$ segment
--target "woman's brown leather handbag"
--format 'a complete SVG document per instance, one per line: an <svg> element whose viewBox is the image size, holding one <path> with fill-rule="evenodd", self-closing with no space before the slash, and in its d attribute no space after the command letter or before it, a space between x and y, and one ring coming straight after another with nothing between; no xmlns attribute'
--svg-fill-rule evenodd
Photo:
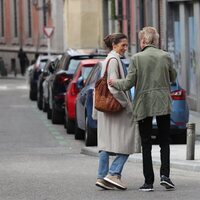
<svg viewBox="0 0 200 200"><path fill-rule="evenodd" d="M114 98L113 94L109 91L107 83L107 70L109 63L111 59L117 59L113 57L114 58L110 58L107 63L105 72L102 78L101 78L96 82L95 87L95 107L98 111L110 113L119 112L123 109L122 105ZM118 66L118 70L119 72L119 68ZM120 71L119 74L120 76Z"/></svg>

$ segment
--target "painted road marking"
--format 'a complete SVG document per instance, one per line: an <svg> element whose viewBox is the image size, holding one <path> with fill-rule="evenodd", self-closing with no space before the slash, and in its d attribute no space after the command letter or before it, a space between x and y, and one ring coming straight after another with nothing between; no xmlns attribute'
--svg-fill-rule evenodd
<svg viewBox="0 0 200 200"><path fill-rule="evenodd" d="M4 85L2 85L0 86L0 90L27 90L29 87L26 85L17 86L8 84Z"/></svg>
<svg viewBox="0 0 200 200"><path fill-rule="evenodd" d="M7 90L9 88L5 85L1 85L3 86L0 86L0 90Z"/></svg>
<svg viewBox="0 0 200 200"><path fill-rule="evenodd" d="M65 137L56 129L54 125L50 123L48 119L42 115L39 115L40 120L43 121L44 124L47 128L49 132L56 140L60 145L64 146L68 146L69 144L69 143L66 139L65 141ZM38 113L42 112L40 111L36 108L37 109L33 109Z"/></svg>

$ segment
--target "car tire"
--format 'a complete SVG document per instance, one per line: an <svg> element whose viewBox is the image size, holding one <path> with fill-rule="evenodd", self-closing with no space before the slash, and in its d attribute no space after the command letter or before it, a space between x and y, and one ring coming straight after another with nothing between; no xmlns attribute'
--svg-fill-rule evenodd
<svg viewBox="0 0 200 200"><path fill-rule="evenodd" d="M84 131L78 127L77 121L75 118L75 132L74 130L75 134L75 139L78 140L83 140L85 138Z"/></svg>
<svg viewBox="0 0 200 200"><path fill-rule="evenodd" d="M181 130L179 134L176 134L171 136L172 140L172 143L175 144L186 144L187 138L187 129L183 130Z"/></svg>
<svg viewBox="0 0 200 200"><path fill-rule="evenodd" d="M39 98L38 96L37 101L37 106L39 110L42 110L43 108L43 102L40 96Z"/></svg>
<svg viewBox="0 0 200 200"><path fill-rule="evenodd" d="M42 108L43 112L47 112L47 102L46 104L44 97L42 102L43 102Z"/></svg>
<svg viewBox="0 0 200 200"><path fill-rule="evenodd" d="M48 104L47 109L47 119L51 119L52 115L52 111L49 106Z"/></svg>
<svg viewBox="0 0 200 200"><path fill-rule="evenodd" d="M74 120L70 120L68 117L68 115L65 111L65 121L66 133L69 134L73 134L74 132L75 127Z"/></svg>
<svg viewBox="0 0 200 200"><path fill-rule="evenodd" d="M35 101L37 100L37 94L36 93L33 89L32 83L30 83L29 97L30 100Z"/></svg>
<svg viewBox="0 0 200 200"><path fill-rule="evenodd" d="M86 126L84 127L86 127L85 134L85 145L88 146L97 146L97 131L93 131L95 130L93 129L89 126L88 117L86 116L85 122Z"/></svg>
<svg viewBox="0 0 200 200"><path fill-rule="evenodd" d="M51 119L53 124L62 124L63 122L63 114L61 112L57 111L55 107L55 103L53 102L52 110L52 114Z"/></svg>
<svg viewBox="0 0 200 200"><path fill-rule="evenodd" d="M34 92L30 89L29 94L29 99L33 101L37 100L36 99Z"/></svg>

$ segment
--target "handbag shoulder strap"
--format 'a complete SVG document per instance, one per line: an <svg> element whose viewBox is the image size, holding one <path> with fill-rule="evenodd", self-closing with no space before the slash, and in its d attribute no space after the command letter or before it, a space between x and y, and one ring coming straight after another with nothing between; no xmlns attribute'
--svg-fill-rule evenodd
<svg viewBox="0 0 200 200"><path fill-rule="evenodd" d="M114 57L113 57L109 58L109 60L107 62L105 71L104 76L108 77L107 76L107 71L109 63L111 59L116 59L118 63L118 60ZM119 64L118 67L119 78L121 78L120 70L119 69Z"/></svg>

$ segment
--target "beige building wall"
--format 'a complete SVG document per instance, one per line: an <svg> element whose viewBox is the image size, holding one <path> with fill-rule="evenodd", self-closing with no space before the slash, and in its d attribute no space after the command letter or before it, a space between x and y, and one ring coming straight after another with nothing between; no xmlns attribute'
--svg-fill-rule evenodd
<svg viewBox="0 0 200 200"><path fill-rule="evenodd" d="M66 43L66 47L71 48L87 48L102 47L103 31L103 13L102 9L103 5L103 1L101 0L66 0L65 3L65 14L66 16L64 17L65 21L64 20Z"/></svg>

